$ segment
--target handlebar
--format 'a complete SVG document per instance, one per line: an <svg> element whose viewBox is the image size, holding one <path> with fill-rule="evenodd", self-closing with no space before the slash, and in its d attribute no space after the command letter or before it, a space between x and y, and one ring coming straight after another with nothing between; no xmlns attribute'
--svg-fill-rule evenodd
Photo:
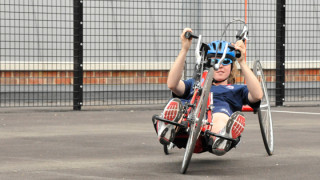
<svg viewBox="0 0 320 180"><path fill-rule="evenodd" d="M230 24L234 23L235 22L240 22L244 24L243 29L238 31L236 35L236 39L244 41L244 42L249 39L247 38L248 32L248 28L246 24L243 20L239 19L234 19L227 24L221 36L220 42L222 39L222 38ZM201 35L197 36L191 33L192 32L187 32L183 35L188 39L193 38L198 39L197 48L196 46L195 55L197 59L197 60L196 64L200 65L201 61L201 57L205 56L204 55L204 53L200 54L200 51L204 49L202 49L203 45L208 46L207 44L202 43L201 47L200 48L201 40ZM214 67L215 70L219 69L220 66L223 60L226 58L227 50L229 48L234 51L235 51L235 56L236 58L240 58L241 57L241 53L240 51L235 49L235 47L230 44L231 45L225 46L222 56L217 64L213 64L209 63ZM217 56L217 52L215 55L215 59Z"/></svg>
<svg viewBox="0 0 320 180"><path fill-rule="evenodd" d="M186 32L185 35L185 37L188 39L193 38L198 39L199 37L195 35L190 32Z"/></svg>
<svg viewBox="0 0 320 180"><path fill-rule="evenodd" d="M200 47L201 35L197 36L191 33L191 32L187 32L186 31L185 36L187 39L194 38L198 39L199 37L198 43L195 54L197 58L197 64L199 64L201 59L200 52ZM226 56L227 48L229 47L230 49L235 51L235 56L236 58L240 58L241 56L241 52L239 50L235 50L235 47L232 45L227 45L229 46L225 46L224 52L219 63L215 64L214 67L215 70L219 69L220 66L222 62L225 58Z"/></svg>

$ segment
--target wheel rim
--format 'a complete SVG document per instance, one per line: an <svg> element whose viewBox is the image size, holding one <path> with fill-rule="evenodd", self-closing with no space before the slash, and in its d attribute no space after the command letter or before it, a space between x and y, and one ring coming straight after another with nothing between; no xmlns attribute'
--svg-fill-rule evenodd
<svg viewBox="0 0 320 180"><path fill-rule="evenodd" d="M195 134L197 130L195 129L196 127L195 123L193 123L191 128L195 130L191 131L190 138L187 144L186 151L184 155L184 159L188 159L189 160L184 160L182 164L183 165L181 166L186 168L182 171L184 171L183 173L185 172L188 166L189 162L191 158L192 157L188 154L190 153L192 154L194 149L194 148L189 147L193 144L190 142L196 141L196 139L194 140L195 137L194 132ZM200 131L197 136L198 137L200 133ZM192 152L190 152L191 150Z"/></svg>
<svg viewBox="0 0 320 180"><path fill-rule="evenodd" d="M191 122L190 130L191 130L187 144L185 153L183 159L181 170L181 173L185 173L189 165L194 150L195 144L200 134L200 129L202 125L202 121L204 114L206 111L207 102L209 95L210 90L213 76L213 68L210 68L209 72L208 72L205 84L204 84L201 97L198 99L197 106L193 114L196 117L193 117L194 121L195 122ZM199 118L197 118L198 116L199 114Z"/></svg>
<svg viewBox="0 0 320 180"><path fill-rule="evenodd" d="M262 67L259 61L257 61L256 60L254 68L255 67L254 71L262 87L263 93L264 94L263 98L261 102L260 108L258 112L259 114L259 118L262 134L264 143L268 154L272 156L273 150L273 128L271 112L269 99L267 89L265 82L265 77L263 73Z"/></svg>

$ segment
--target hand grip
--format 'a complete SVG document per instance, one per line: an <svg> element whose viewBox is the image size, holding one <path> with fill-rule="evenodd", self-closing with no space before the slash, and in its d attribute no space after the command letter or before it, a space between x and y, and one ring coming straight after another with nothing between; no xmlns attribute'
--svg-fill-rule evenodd
<svg viewBox="0 0 320 180"><path fill-rule="evenodd" d="M198 39L199 37L195 35L190 32L186 32L185 35L185 37L188 39L193 38Z"/></svg>
<svg viewBox="0 0 320 180"><path fill-rule="evenodd" d="M235 51L235 56L236 58L240 58L241 56L241 52L239 50L235 50L235 47L231 45L228 45L228 46L230 49Z"/></svg>
<svg viewBox="0 0 320 180"><path fill-rule="evenodd" d="M236 58L240 58L241 56L241 52L239 50L235 50L235 54Z"/></svg>

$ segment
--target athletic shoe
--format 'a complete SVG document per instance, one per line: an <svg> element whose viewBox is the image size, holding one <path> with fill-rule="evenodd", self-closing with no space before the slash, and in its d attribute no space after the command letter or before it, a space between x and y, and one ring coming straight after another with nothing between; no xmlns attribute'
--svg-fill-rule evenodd
<svg viewBox="0 0 320 180"><path fill-rule="evenodd" d="M244 131L245 123L245 119L244 115L240 112L236 111L238 112L233 113L229 119L226 126L226 132L229 136L231 138L235 139L240 136L243 131Z"/></svg>
<svg viewBox="0 0 320 180"><path fill-rule="evenodd" d="M222 138L216 137L210 137L209 143L208 145L212 147L209 151L214 154L221 156L237 145L240 141L240 136L244 129L245 125L245 118L243 114L239 112L234 112L231 116L228 121L226 127L222 129L219 133L220 134L234 139L237 141L233 142Z"/></svg>
<svg viewBox="0 0 320 180"><path fill-rule="evenodd" d="M180 99L176 98L174 98L170 100L164 109L163 114L162 112L161 117L167 120L174 121L172 122L177 122L180 120L182 113L182 105ZM175 137L175 126L161 121L157 121L157 126L158 138L161 144L169 145L173 141Z"/></svg>
<svg viewBox="0 0 320 180"><path fill-rule="evenodd" d="M230 148L231 142L222 138L217 137L213 136L214 137L210 137L210 143L208 145L212 147L210 149L209 147L209 152L210 152L218 156L221 156L225 154ZM224 127L219 133L221 135L225 135L226 133L226 131Z"/></svg>

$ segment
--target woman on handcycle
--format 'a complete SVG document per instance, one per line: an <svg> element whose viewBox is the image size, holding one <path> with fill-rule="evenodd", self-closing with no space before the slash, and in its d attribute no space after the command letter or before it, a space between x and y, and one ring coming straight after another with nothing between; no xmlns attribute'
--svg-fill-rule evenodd
<svg viewBox="0 0 320 180"><path fill-rule="evenodd" d="M214 107L208 107L212 108L212 125L210 131L217 134L234 139L240 140L240 136L244 129L245 125L245 120L244 115L240 112L243 105L248 105L255 109L259 108L263 93L262 89L258 80L246 63L245 58L246 48L243 41L239 40L234 45L235 49L241 51L241 56L237 59L233 50L229 49L226 56L218 70L214 71L212 85L210 92L209 98L211 98L210 102L214 102ZM192 38L188 39L184 36L186 32L192 32L191 28L185 28L180 36L182 46L180 52L175 61L169 73L167 83L168 88L172 91L173 97L165 107L161 116L165 119L176 122L182 123L183 105L192 99L193 91L194 79L182 80L181 79L184 68L187 53L192 43ZM161 144L167 145L172 142L179 147L185 147L187 140L187 134L184 128L177 128L173 125L157 120L154 123L158 138ZM223 155L238 144L228 140L214 136L210 136L200 145L205 146L197 150L197 144L194 151L198 153L208 151L216 155ZM217 59L221 58L224 49L229 43L225 41L214 41L209 44L210 48L207 53L207 57L212 57ZM247 85L234 85L237 68L233 60L237 60L240 65L242 73Z"/></svg>

